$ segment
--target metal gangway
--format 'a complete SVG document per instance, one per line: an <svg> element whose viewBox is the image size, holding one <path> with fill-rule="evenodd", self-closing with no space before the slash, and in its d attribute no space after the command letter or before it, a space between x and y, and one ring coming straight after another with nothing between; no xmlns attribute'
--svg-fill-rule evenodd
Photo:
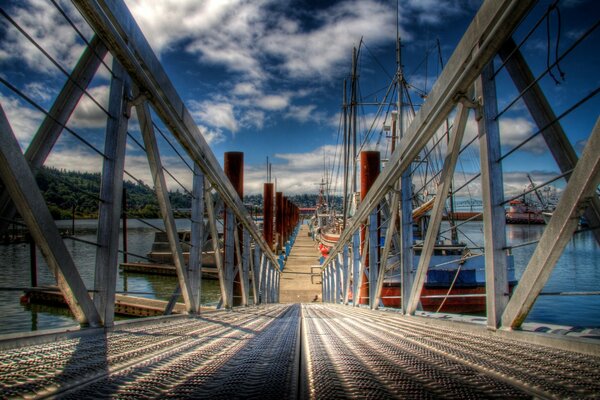
<svg viewBox="0 0 600 400"><path fill-rule="evenodd" d="M321 275L323 304L278 304L281 263L263 237L123 1L72 1L94 33L83 54L73 71L50 109L46 111L2 76L1 83L46 116L26 152L22 152L4 110L0 114L0 176L5 189L0 200L1 224L5 227L18 211L48 263L71 310L81 324L81 329L10 335L0 339L0 391L3 397L43 397L88 398L108 397L323 398L375 397L380 398L561 398L597 397L600 390L600 348L596 339L549 335L521 330L523 322L576 228L579 216L585 214L598 239L600 202L596 193L600 176L600 125L596 123L579 158L559 125L563 115L554 116L520 52L523 42L515 43L510 37L533 8L535 1L500 0L484 2L425 102L324 263ZM503 206L501 155L493 58L499 55L532 116L558 165L568 182L559 203L514 293L509 297L505 258L506 246ZM471 110L478 120L486 263L486 316L477 322L427 315L418 311L420 297L467 120ZM104 150L90 146L102 157L102 181L93 291L85 286L35 181L34 172L43 165L61 134L79 135L66 123L82 98L91 97L87 87L102 64L109 70L111 82ZM162 317L115 323L114 309L127 126L135 108L177 274L178 286ZM416 272L412 274L411 189L409 178L411 163L450 114L455 118L429 226ZM157 139L159 121L193 161L192 224L190 262L185 264L166 185ZM210 231L216 258L222 306L220 310L200 311L200 252ZM401 254L403 309L378 311L388 254ZM224 208L227 242L221 259L216 220ZM368 279L368 307L349 302L350 293L357 293ZM169 315L179 293L183 296L187 315ZM370 257L361 256L359 230L365 229ZM378 212L384 214L385 234L379 232ZM2 17L18 29L18 24L3 10ZM103 63L107 53L113 57L112 67ZM580 104L596 95L598 88L582 98ZM598 24L582 34L582 41Z"/></svg>

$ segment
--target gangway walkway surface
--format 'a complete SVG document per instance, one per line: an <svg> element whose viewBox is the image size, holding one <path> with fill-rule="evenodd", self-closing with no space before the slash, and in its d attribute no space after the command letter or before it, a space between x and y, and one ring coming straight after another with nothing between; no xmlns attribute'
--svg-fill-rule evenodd
<svg viewBox="0 0 600 400"><path fill-rule="evenodd" d="M321 274L319 260L321 254L318 249L316 242L309 236L309 226L302 223L293 246L287 259L281 277L279 303L301 303L321 301Z"/></svg>
<svg viewBox="0 0 600 400"><path fill-rule="evenodd" d="M391 312L321 304L280 304L206 313L202 316L161 318L139 324L121 324L108 334L98 330L45 343L31 344L9 349L6 343L0 343L5 348L0 357L0 388L2 397L119 398L278 398L508 398L594 398L600 393L600 356L571 352L492 335L483 328L481 332L458 330L429 324Z"/></svg>

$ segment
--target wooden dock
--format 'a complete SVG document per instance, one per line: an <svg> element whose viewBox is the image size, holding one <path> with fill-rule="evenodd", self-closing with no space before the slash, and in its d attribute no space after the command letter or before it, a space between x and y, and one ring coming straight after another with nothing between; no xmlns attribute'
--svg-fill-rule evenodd
<svg viewBox="0 0 600 400"><path fill-rule="evenodd" d="M286 262L281 278L280 285L280 303L296 303L321 302L321 281L320 266L319 262L320 254L315 241L313 241L309 235L309 225L303 224L300 229Z"/></svg>
<svg viewBox="0 0 600 400"><path fill-rule="evenodd" d="M164 315L164 311L168 301L152 299L120 294L116 294L115 303L115 314L123 316L138 317L148 317ZM42 304L52 305L65 308L67 304L62 294L57 287L47 287L45 288L39 288L31 290L27 290L21 298L21 303ZM186 311L184 303L176 303L172 313L177 314L184 314Z"/></svg>
<svg viewBox="0 0 600 400"><path fill-rule="evenodd" d="M177 276L175 265L159 263L137 262L127 262L120 264L120 267L123 272L130 273L137 273L154 275L173 276ZM209 279L213 280L218 279L218 273L216 267L202 267L202 279Z"/></svg>

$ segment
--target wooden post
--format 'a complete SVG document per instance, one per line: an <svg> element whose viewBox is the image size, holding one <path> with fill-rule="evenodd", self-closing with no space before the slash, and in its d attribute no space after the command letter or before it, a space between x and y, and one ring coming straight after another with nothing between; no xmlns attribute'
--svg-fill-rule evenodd
<svg viewBox="0 0 600 400"><path fill-rule="evenodd" d="M282 234L283 226L283 192L276 192L276 224L275 222L277 239L276 252L280 251L283 247L283 232Z"/></svg>
<svg viewBox="0 0 600 400"><path fill-rule="evenodd" d="M225 152L224 157L224 170L225 174L233 186L240 199L243 199L243 185L244 179L243 175L244 153L240 152ZM231 282L232 286L232 306L237 306L243 304L243 291L240 273L233 273L234 266L239 264L240 261L234 251L232 263L230 269L232 276ZM226 226L235 227L235 217L228 207L228 211L225 215L226 221ZM234 236L227 236L231 233L227 231L224 238L226 245L230 241L234 244ZM238 228L238 238L242 241L242 232ZM226 261L226 269L228 265Z"/></svg>
<svg viewBox="0 0 600 400"><path fill-rule="evenodd" d="M377 151L364 151L360 153L361 183L361 201L364 199L373 183L379 174L380 168L380 153ZM359 290L360 299L359 304L369 304L369 276L365 271L365 274L362 278L362 284ZM366 252L366 265L368 265L370 270L371 265L369 257L369 250L364 246L367 227L363 226L361 229L361 248L363 253ZM378 208L376 208L370 217L375 216L376 219L370 218L370 224L377 225L377 220ZM374 254L373 262L377 263L377 255ZM373 248L376 248L378 240L376 243L372 243Z"/></svg>
<svg viewBox="0 0 600 400"><path fill-rule="evenodd" d="M273 183L264 183L263 200L263 235L265 240L270 248L274 247L273 246L273 191L274 187Z"/></svg>

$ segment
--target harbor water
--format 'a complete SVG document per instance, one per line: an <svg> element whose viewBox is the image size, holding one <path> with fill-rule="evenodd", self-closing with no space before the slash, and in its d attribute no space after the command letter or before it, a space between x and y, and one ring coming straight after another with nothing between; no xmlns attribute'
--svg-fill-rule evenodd
<svg viewBox="0 0 600 400"><path fill-rule="evenodd" d="M0 248L0 318L0 334L76 326L77 324L66 309L41 305L22 305L19 300L23 292L18 289L31 286L29 244L2 244ZM575 235L566 248L542 293L599 291L600 285L600 249L590 231ZM600 327L600 295L573 295L567 296L543 295L538 298L526 321L569 326ZM134 292L136 296L168 300L175 287L177 278L118 271L117 292L127 291ZM66 239L66 244L88 289L93 288L93 277L95 265L95 246L77 241ZM150 251L156 230L140 221L130 220L128 224L128 252L144 256ZM545 225L507 225L507 240L509 246L540 239ZM475 221L460 225L461 237L471 246L481 246L483 241L482 222ZM212 280L203 280L201 290L201 304L214 306L219 298L219 282ZM96 220L77 220L75 226L75 237L92 242L96 242ZM516 277L520 277L536 246L526 246L513 249ZM38 285L51 285L56 283L38 249ZM178 230L189 230L190 220L182 219L177 221ZM71 221L57 221L61 231L71 230ZM149 220L152 225L162 227L162 220ZM129 255L129 261L144 261Z"/></svg>

